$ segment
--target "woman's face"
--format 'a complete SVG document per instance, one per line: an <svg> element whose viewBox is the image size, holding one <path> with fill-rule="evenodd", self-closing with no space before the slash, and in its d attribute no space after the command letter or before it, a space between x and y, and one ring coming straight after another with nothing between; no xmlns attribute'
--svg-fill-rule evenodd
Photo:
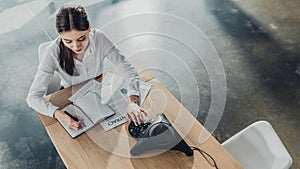
<svg viewBox="0 0 300 169"><path fill-rule="evenodd" d="M62 38L62 40L65 46L70 49L76 54L84 54L85 51L89 43L89 35L90 29L89 29L85 31L73 30L69 31L65 31L61 33L60 34Z"/></svg>

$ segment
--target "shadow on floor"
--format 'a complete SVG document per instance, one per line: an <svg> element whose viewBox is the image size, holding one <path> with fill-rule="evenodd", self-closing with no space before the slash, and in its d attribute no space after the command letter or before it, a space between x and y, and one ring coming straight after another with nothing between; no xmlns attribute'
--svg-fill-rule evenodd
<svg viewBox="0 0 300 169"><path fill-rule="evenodd" d="M282 141L286 144L287 148L294 159L294 163L293 167L297 168L298 164L299 152L297 146L297 138L291 136L287 133L291 132L300 128L299 124L300 116L296 113L299 112L300 96L300 76L299 72L300 66L300 58L296 51L288 51L282 47L280 41L273 39L258 23L255 18L260 16L249 16L240 9L230 0L225 1L220 0L205 1L206 5L210 10L220 25L221 29L232 39L238 47L239 52L243 54L241 59L247 68L240 67L234 77L232 71L238 68L229 67L225 68L229 90L225 110L221 121L216 131L213 133L220 142L222 142L243 128L256 121L264 119L271 122L281 137ZM221 57L222 60L230 59L232 61L234 56L226 55ZM243 89L242 84L247 84L249 89ZM247 78L240 78L242 73L246 74ZM238 79L246 79L245 82L239 82ZM229 49L217 49L224 50L228 52Z"/></svg>

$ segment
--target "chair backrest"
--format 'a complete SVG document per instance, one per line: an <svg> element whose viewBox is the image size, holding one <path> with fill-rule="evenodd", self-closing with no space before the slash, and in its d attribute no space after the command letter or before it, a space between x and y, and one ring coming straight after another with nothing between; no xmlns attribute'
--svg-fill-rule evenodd
<svg viewBox="0 0 300 169"><path fill-rule="evenodd" d="M47 89L47 93L45 94L49 94L59 90L60 88L60 78L58 74L56 73L58 72L54 72L54 74L51 79ZM39 63L42 59L42 58L45 54L47 48L51 43L51 41L47 42L45 42L39 45L38 51L38 55Z"/></svg>
<svg viewBox="0 0 300 169"><path fill-rule="evenodd" d="M51 43L51 41L47 42L45 42L39 45L38 51L39 63L41 61L43 56L44 56L46 49Z"/></svg>
<svg viewBox="0 0 300 169"><path fill-rule="evenodd" d="M245 169L288 169L292 164L292 159L278 136L275 131L272 127L271 124L266 121L258 121L249 126L236 134L232 137L227 140L222 144L237 160Z"/></svg>

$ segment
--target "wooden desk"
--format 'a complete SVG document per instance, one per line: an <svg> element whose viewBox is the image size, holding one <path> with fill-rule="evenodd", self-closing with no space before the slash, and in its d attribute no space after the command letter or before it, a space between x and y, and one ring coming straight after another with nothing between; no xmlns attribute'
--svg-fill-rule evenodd
<svg viewBox="0 0 300 169"><path fill-rule="evenodd" d="M195 151L193 157L186 157L183 153L176 151L168 151L155 156L143 157L130 157L129 152L136 142L129 134L127 130L128 124L122 125L108 132L104 132L101 126L97 125L85 133L73 140L59 123L55 119L44 116L38 113L39 116L60 156L67 168L90 169L94 168L121 169L136 169L140 168L145 169L147 168L152 169L156 168L161 169L187 168L204 169L215 168L206 161L204 157L199 152ZM159 112L163 112L179 133L189 145L193 145L202 149L213 156L217 164L220 169L239 169L243 168L237 162L207 131L157 79L150 75L141 75L141 80L150 82L153 86L146 100L142 106L148 111L150 117L154 117ZM50 95L46 98L56 106L63 107L69 104L67 98L71 96L72 92L78 90L81 86L76 86L72 88L68 88Z"/></svg>

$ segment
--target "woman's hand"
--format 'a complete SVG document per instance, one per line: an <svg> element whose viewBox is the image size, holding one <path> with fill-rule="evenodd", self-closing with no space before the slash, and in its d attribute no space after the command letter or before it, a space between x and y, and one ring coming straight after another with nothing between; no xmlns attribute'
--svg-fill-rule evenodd
<svg viewBox="0 0 300 169"><path fill-rule="evenodd" d="M143 109L137 105L138 100L138 96L131 96L129 97L129 101L126 111L126 117L129 123L132 121L133 121L136 126L140 125L142 121L145 118L142 116L147 116L147 114L144 109Z"/></svg>
<svg viewBox="0 0 300 169"><path fill-rule="evenodd" d="M74 120L69 116L62 111L60 110L56 110L54 114L54 116L55 118L60 120L64 122L65 125L69 128L74 130L78 130L82 128L83 127L82 122L82 118L78 116L75 114L71 114L71 115L79 120L77 123L75 120Z"/></svg>

